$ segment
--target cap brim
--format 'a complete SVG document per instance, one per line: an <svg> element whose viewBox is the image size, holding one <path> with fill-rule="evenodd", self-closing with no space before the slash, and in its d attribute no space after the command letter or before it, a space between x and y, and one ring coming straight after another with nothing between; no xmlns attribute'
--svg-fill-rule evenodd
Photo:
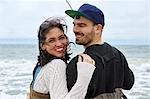
<svg viewBox="0 0 150 99"><path fill-rule="evenodd" d="M78 11L72 10L66 10L65 13L71 17L74 18L76 16L85 16L83 14Z"/></svg>

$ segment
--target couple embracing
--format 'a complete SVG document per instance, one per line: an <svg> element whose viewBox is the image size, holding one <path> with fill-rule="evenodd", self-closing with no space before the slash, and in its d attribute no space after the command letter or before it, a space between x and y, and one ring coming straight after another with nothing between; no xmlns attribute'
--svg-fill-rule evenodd
<svg viewBox="0 0 150 99"><path fill-rule="evenodd" d="M82 45L86 50L82 53L76 56L68 63L69 57L68 49L70 44L68 38L65 33L67 28L67 26L64 20L60 18L50 18L46 20L40 25L38 33L39 52L38 61L34 69L33 74L33 79L30 85L30 91L27 99L123 99L121 98L127 99L127 97L123 94L122 89L128 90L131 89L134 83L134 77L133 73L129 67L126 59L122 52L102 40L102 32L105 24L103 12L95 6L90 4L83 4L77 11L73 10L66 10L65 13L74 19L73 24L73 31L75 35L76 39L76 44Z"/></svg>

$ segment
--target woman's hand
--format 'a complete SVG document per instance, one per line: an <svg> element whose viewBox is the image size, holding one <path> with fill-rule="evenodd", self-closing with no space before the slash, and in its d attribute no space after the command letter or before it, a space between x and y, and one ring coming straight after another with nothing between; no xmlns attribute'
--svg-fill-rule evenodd
<svg viewBox="0 0 150 99"><path fill-rule="evenodd" d="M95 62L89 55L81 53L80 55L79 53L78 62L85 62L89 63L93 65L95 65Z"/></svg>

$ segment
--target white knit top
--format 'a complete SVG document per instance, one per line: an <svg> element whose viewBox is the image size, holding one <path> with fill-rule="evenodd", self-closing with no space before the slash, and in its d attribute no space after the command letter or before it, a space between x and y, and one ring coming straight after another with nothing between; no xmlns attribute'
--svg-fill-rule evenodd
<svg viewBox="0 0 150 99"><path fill-rule="evenodd" d="M68 92L66 81L66 66L65 62L59 59L55 59L50 62L43 67L42 68L36 78L34 84L33 89L38 92L43 93L48 93L49 91L51 99L84 99L85 96L87 91L88 85L91 79L93 73L96 67L91 64L83 62L78 62L77 65L78 74L77 81L70 91Z"/></svg>

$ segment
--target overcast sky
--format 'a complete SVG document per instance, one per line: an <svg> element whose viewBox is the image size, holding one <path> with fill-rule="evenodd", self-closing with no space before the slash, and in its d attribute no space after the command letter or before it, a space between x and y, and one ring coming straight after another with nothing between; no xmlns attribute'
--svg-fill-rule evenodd
<svg viewBox="0 0 150 99"><path fill-rule="evenodd" d="M76 10L84 3L88 3L96 5L98 7L104 12L105 16L105 25L103 33L104 40L109 41L116 41L124 43L133 43L146 44L150 44L150 9L150 0L68 0L74 9ZM39 26L43 21L49 17L54 16L66 16L69 28L68 33L69 38L73 41L74 37L72 30L72 21L74 21L63 12L67 9L70 9L65 0L0 0L0 42L5 40L20 39L37 39L37 31Z"/></svg>

